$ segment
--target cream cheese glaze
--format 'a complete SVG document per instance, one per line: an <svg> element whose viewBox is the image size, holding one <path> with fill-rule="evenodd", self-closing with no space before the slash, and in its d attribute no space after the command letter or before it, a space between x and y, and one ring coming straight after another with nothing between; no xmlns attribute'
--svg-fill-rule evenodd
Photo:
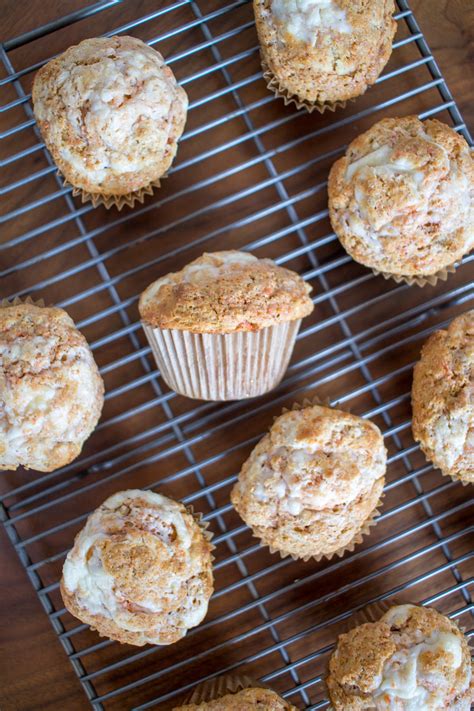
<svg viewBox="0 0 474 711"><path fill-rule="evenodd" d="M332 0L271 0L271 11L276 20L280 22L288 33L302 42L314 47L317 43L319 31L333 31L341 33L351 33L351 26L347 19L345 11Z"/></svg>

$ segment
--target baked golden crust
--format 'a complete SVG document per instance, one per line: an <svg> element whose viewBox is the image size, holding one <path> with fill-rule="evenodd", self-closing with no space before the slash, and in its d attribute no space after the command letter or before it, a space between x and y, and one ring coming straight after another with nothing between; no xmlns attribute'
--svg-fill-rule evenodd
<svg viewBox="0 0 474 711"><path fill-rule="evenodd" d="M275 692L269 689L263 688L247 688L234 693L230 693L210 701L205 701L195 704L188 704L180 706L174 708L173 711L297 711L296 707L287 702L283 699Z"/></svg>
<svg viewBox="0 0 474 711"><path fill-rule="evenodd" d="M341 552L358 541L362 530L373 518L382 493L386 466L386 452L380 431L374 424L349 413L317 405L287 412L276 419L268 434L259 442L243 466L236 484L231 493L231 500L238 513L258 538L272 549L299 558L326 556Z"/></svg>
<svg viewBox="0 0 474 711"><path fill-rule="evenodd" d="M79 455L84 442L93 431L99 419L103 404L104 385L86 340L76 328L73 321L63 309L52 307L43 307L28 303L0 307L0 469L12 470L20 466L44 472L52 471L66 465Z"/></svg>
<svg viewBox="0 0 474 711"><path fill-rule="evenodd" d="M420 360L415 366L412 386L413 434L426 456L443 474L467 483L474 483L474 309L454 319L447 329L433 333L423 347Z"/></svg>
<svg viewBox="0 0 474 711"><path fill-rule="evenodd" d="M71 184L89 193L105 195L125 195L148 186L164 175L172 163L177 150L177 142L184 129L188 102L185 91L178 85L172 72L158 52L137 38L121 36L117 37L88 39L70 48L41 68L35 77L32 93L35 116L45 143L60 171Z"/></svg>
<svg viewBox="0 0 474 711"><path fill-rule="evenodd" d="M455 623L433 609L409 605L392 607L378 622L365 623L340 636L329 664L329 675L326 681L334 711L359 711L376 708L380 711L389 711L396 708L402 711L417 708L433 711L469 711L472 696L471 681L471 663L469 647L466 639Z"/></svg>
<svg viewBox="0 0 474 711"><path fill-rule="evenodd" d="M474 243L473 201L474 193L474 164L467 142L450 127L436 120L420 121L415 115L403 118L383 119L353 141L342 158L335 163L330 172L328 188L330 217L333 228L346 251L358 262L376 270L404 276L430 276L451 265L471 250Z"/></svg>
<svg viewBox="0 0 474 711"><path fill-rule="evenodd" d="M296 272L277 266L271 259L258 259L252 254L236 251L222 251L203 255L184 267L181 271L169 274L152 283L141 295L139 303L140 316L147 325L164 329L176 329L199 333L230 333L236 331L254 331L283 322L297 320L311 313L314 307L309 295L311 288Z"/></svg>
<svg viewBox="0 0 474 711"><path fill-rule="evenodd" d="M130 490L112 495L89 517L85 526L76 537L72 550L68 553L61 581L61 592L65 606L73 615L96 630L100 635L125 643L141 646L147 643L165 645L178 641L204 618L213 589L212 558L211 553L213 546L194 517L181 503L150 491Z"/></svg>
<svg viewBox="0 0 474 711"><path fill-rule="evenodd" d="M375 82L391 55L393 37L396 31L396 23L392 17L395 7L393 0L337 0L321 2L319 9L316 2L306 3L302 0L280 0L275 7L275 0L254 0L254 11L263 60L284 91L295 96L301 101L322 103L348 100L364 93L369 85ZM301 18L299 32L295 21L299 14Z"/></svg>

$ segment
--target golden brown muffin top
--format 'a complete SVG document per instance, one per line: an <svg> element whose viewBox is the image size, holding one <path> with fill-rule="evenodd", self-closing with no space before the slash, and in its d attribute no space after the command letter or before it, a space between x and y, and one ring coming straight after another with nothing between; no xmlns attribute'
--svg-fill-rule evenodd
<svg viewBox="0 0 474 711"><path fill-rule="evenodd" d="M180 706L174 708L173 711L297 711L296 707L283 699L274 691L264 688L247 688L236 693L229 693L217 699L194 704L188 704Z"/></svg>
<svg viewBox="0 0 474 711"><path fill-rule="evenodd" d="M474 483L474 309L459 316L452 321L447 330L434 332L423 346L420 361L415 365L412 391L413 425L414 436L430 461L445 474L465 482Z"/></svg>
<svg viewBox="0 0 474 711"><path fill-rule="evenodd" d="M51 471L65 465L78 456L84 441L94 429L102 411L104 389L102 380L86 340L64 309L53 307L43 307L30 303L0 306L0 469L15 469L22 466L40 471Z"/></svg>
<svg viewBox="0 0 474 711"><path fill-rule="evenodd" d="M309 295L311 288L296 272L277 266L271 259L257 259L254 255L238 251L224 251L212 253L206 253L186 266L181 271L169 274L152 283L141 295L139 305L140 316L147 325L164 329L177 329L200 333L228 333L236 331L254 331L283 322L300 319L309 314L314 307Z"/></svg>
<svg viewBox="0 0 474 711"><path fill-rule="evenodd" d="M393 606L379 621L362 624L339 637L337 647L330 660L327 684L331 701L336 711L359 711L376 708L382 711L389 711L395 708L405 711L416 708L434 711L469 711L471 700L471 660L467 640L454 622L433 609L409 605Z"/></svg>

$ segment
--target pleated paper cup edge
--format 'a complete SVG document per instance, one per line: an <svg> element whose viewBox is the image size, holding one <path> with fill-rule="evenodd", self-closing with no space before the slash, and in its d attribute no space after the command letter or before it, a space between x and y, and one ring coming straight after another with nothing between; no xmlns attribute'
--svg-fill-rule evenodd
<svg viewBox="0 0 474 711"><path fill-rule="evenodd" d="M136 202L143 204L145 197L153 195L154 191L161 187L161 181L168 176L165 174L138 190L123 195L111 194L92 193L77 187L70 183L58 170L58 174L63 181L63 186L72 189L72 193L73 197L80 197L83 204L91 202L94 208L102 205L107 209L114 207L120 212L125 205L133 209Z"/></svg>
<svg viewBox="0 0 474 711"><path fill-rule="evenodd" d="M381 276L386 280L392 280L399 284L404 283L410 286L414 285L423 288L428 285L435 286L441 281L446 282L450 275L454 273L459 265L460 261L456 261L440 270L432 275L423 276L413 275L401 275L379 270L372 268L371 270L375 276Z"/></svg>
<svg viewBox="0 0 474 711"><path fill-rule="evenodd" d="M331 102L312 102L308 100L301 99L295 94L290 93L287 89L285 89L269 68L265 60L261 58L261 64L264 78L266 83L267 89L274 93L276 96L284 101L285 107L294 103L298 110L304 109L310 114L315 110L322 114L327 110L333 112L337 109L344 109L347 105L347 101L343 100L338 100ZM348 101L354 101L353 98Z"/></svg>
<svg viewBox="0 0 474 711"><path fill-rule="evenodd" d="M25 304L36 306L40 308L48 308L48 306L43 299L36 300L29 296L23 298L16 296L11 300L4 298L0 300L0 308L6 308L14 306L23 305L27 305Z"/></svg>
<svg viewBox="0 0 474 711"><path fill-rule="evenodd" d="M243 674L226 674L217 676L203 682L193 689L189 696L183 701L183 705L192 704L198 704L216 700L228 694L237 694L238 692L248 688L263 688L268 689L271 687L256 681L251 677Z"/></svg>

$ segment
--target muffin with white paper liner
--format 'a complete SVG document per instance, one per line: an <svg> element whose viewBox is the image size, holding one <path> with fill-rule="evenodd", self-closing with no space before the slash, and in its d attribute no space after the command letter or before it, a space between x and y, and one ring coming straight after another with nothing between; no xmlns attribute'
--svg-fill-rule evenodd
<svg viewBox="0 0 474 711"><path fill-rule="evenodd" d="M268 89L284 100L285 105L294 103L298 109L303 108L310 112L316 110L322 113L327 109L345 108L347 100L352 100L364 93L377 79L391 55L393 37L396 31L396 23L392 16L395 9L394 0L374 0L369 4L362 0L254 0L254 11L260 46L263 73Z"/></svg>
<svg viewBox="0 0 474 711"><path fill-rule="evenodd" d="M64 604L71 614L104 636L119 642L139 646L147 644L166 645L176 642L204 619L213 590L212 551L211 535L199 514L179 502L154 492L142 490L126 490L112 495L89 516L84 527L78 534L64 564L60 588Z"/></svg>
<svg viewBox="0 0 474 711"><path fill-rule="evenodd" d="M35 77L32 93L35 116L44 141L67 185L73 186L73 195L80 195L83 202L91 201L94 207L101 203L107 208L114 206L120 210L125 204L132 207L136 201L142 203L146 195L151 195L167 172L176 154L178 141L184 129L188 103L186 92L177 83L172 71L166 64L160 53L137 38L128 36L89 38L68 49L42 67Z"/></svg>
<svg viewBox="0 0 474 711"><path fill-rule="evenodd" d="M449 126L434 119L420 121L416 115L402 118L385 118L350 143L345 155L331 167L328 185L330 219L333 228L343 247L354 260L370 268L376 274L412 285L434 285L454 271L458 263L474 246L474 162L467 141Z"/></svg>
<svg viewBox="0 0 474 711"><path fill-rule="evenodd" d="M311 288L296 272L277 266L271 259L259 259L251 254L238 251L221 251L202 255L178 272L169 274L152 283L140 296L139 307L142 324L163 378L171 389L190 398L215 401L236 400L260 395L276 387L287 369L302 318L311 313L314 307L309 294Z"/></svg>
<svg viewBox="0 0 474 711"><path fill-rule="evenodd" d="M373 605L357 614L349 631L339 636L338 642L329 662L329 673L326 682L333 711L360 711L377 708L381 711L420 709L435 711L469 711L474 697L470 651L468 641L456 623L432 608L408 604L390 606L386 603Z"/></svg>
<svg viewBox="0 0 474 711"><path fill-rule="evenodd" d="M68 464L78 457L84 444L95 428L100 417L104 400L104 385L89 345L65 310L52 306L46 306L43 300L34 301L29 297L25 299L4 300L0 302L0 470L15 470L20 466L42 472L51 472Z"/></svg>
<svg viewBox="0 0 474 711"><path fill-rule="evenodd" d="M256 446L244 464L231 494L231 500L236 510L262 544L284 557L289 555L294 559L330 559L336 555L340 557L360 543L375 521L382 496L386 469L386 451L380 430L374 423L342 410L310 403L303 406L296 404L277 418L269 431Z"/></svg>

